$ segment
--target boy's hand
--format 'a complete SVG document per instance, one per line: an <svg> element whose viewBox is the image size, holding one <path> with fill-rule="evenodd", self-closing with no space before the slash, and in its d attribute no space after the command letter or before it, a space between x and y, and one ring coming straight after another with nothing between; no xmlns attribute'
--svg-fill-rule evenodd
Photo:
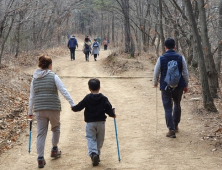
<svg viewBox="0 0 222 170"><path fill-rule="evenodd" d="M116 118L116 114L115 113L113 118Z"/></svg>
<svg viewBox="0 0 222 170"><path fill-rule="evenodd" d="M73 110L74 106L71 106L71 110L74 112L76 111Z"/></svg>

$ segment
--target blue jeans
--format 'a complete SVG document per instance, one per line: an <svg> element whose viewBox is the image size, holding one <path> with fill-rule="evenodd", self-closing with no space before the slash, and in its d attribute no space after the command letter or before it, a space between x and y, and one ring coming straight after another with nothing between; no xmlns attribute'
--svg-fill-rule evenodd
<svg viewBox="0 0 222 170"><path fill-rule="evenodd" d="M169 89L165 90L161 90L162 94L162 101L165 112L165 114L166 124L169 130L175 130L175 127L179 124L181 116L181 108L180 103L182 96L183 92L183 88L176 88L172 91ZM174 105L174 109L173 107Z"/></svg>

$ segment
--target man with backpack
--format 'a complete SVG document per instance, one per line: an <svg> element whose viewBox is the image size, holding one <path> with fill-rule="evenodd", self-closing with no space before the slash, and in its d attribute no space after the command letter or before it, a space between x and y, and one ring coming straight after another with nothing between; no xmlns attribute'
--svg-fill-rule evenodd
<svg viewBox="0 0 222 170"><path fill-rule="evenodd" d="M181 108L180 103L182 96L184 90L184 93L188 92L188 86L189 78L187 66L186 62L184 57L179 54L175 52L175 43L174 39L170 38L169 38L165 40L165 45L166 53L158 58L157 62L154 69L153 82L155 87L157 88L158 84L159 76L160 74L160 88L162 97L162 101L165 112L165 116L167 128L169 129L169 131L166 135L166 137L175 138L177 138L176 137L175 133L178 132L178 124L180 123L181 113Z"/></svg>
<svg viewBox="0 0 222 170"><path fill-rule="evenodd" d="M68 44L69 45L67 45L70 50L71 57L71 61L74 60L75 60L75 52L76 46L78 49L78 43L74 35L69 39Z"/></svg>

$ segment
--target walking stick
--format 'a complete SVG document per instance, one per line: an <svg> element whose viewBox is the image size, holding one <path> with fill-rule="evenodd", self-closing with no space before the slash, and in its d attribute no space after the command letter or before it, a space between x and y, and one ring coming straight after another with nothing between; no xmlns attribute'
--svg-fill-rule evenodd
<svg viewBox="0 0 222 170"><path fill-rule="evenodd" d="M30 155L31 149L31 141L32 127L32 120L30 118L30 126L29 139L29 150L28 151Z"/></svg>
<svg viewBox="0 0 222 170"><path fill-rule="evenodd" d="M157 101L158 103L157 98L157 86L156 88L156 134L157 132L158 123L158 119L157 106Z"/></svg>
<svg viewBox="0 0 222 170"><path fill-rule="evenodd" d="M115 128L116 140L117 145L118 157L119 163L121 159L120 158L119 144L118 139L117 127L116 123L116 119L114 117L114 124ZM115 112L115 108L113 108L114 114Z"/></svg>

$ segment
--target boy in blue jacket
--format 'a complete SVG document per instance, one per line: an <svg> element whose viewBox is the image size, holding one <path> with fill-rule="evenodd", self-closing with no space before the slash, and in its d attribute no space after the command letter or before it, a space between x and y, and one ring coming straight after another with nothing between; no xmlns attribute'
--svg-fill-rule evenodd
<svg viewBox="0 0 222 170"><path fill-rule="evenodd" d="M100 82L98 79L94 78L88 81L89 91L90 89L91 93L85 96L85 98L75 106L71 109L75 112L80 111L85 108L84 114L84 118L86 123L86 136L88 148L88 154L90 155L92 162L93 166L97 166L98 165L100 161L100 157L99 156L101 152L101 149L103 145L105 134L105 121L107 117L105 113L109 115L111 117L116 118L116 116L109 101L107 97L100 93L99 94L100 86Z"/></svg>

